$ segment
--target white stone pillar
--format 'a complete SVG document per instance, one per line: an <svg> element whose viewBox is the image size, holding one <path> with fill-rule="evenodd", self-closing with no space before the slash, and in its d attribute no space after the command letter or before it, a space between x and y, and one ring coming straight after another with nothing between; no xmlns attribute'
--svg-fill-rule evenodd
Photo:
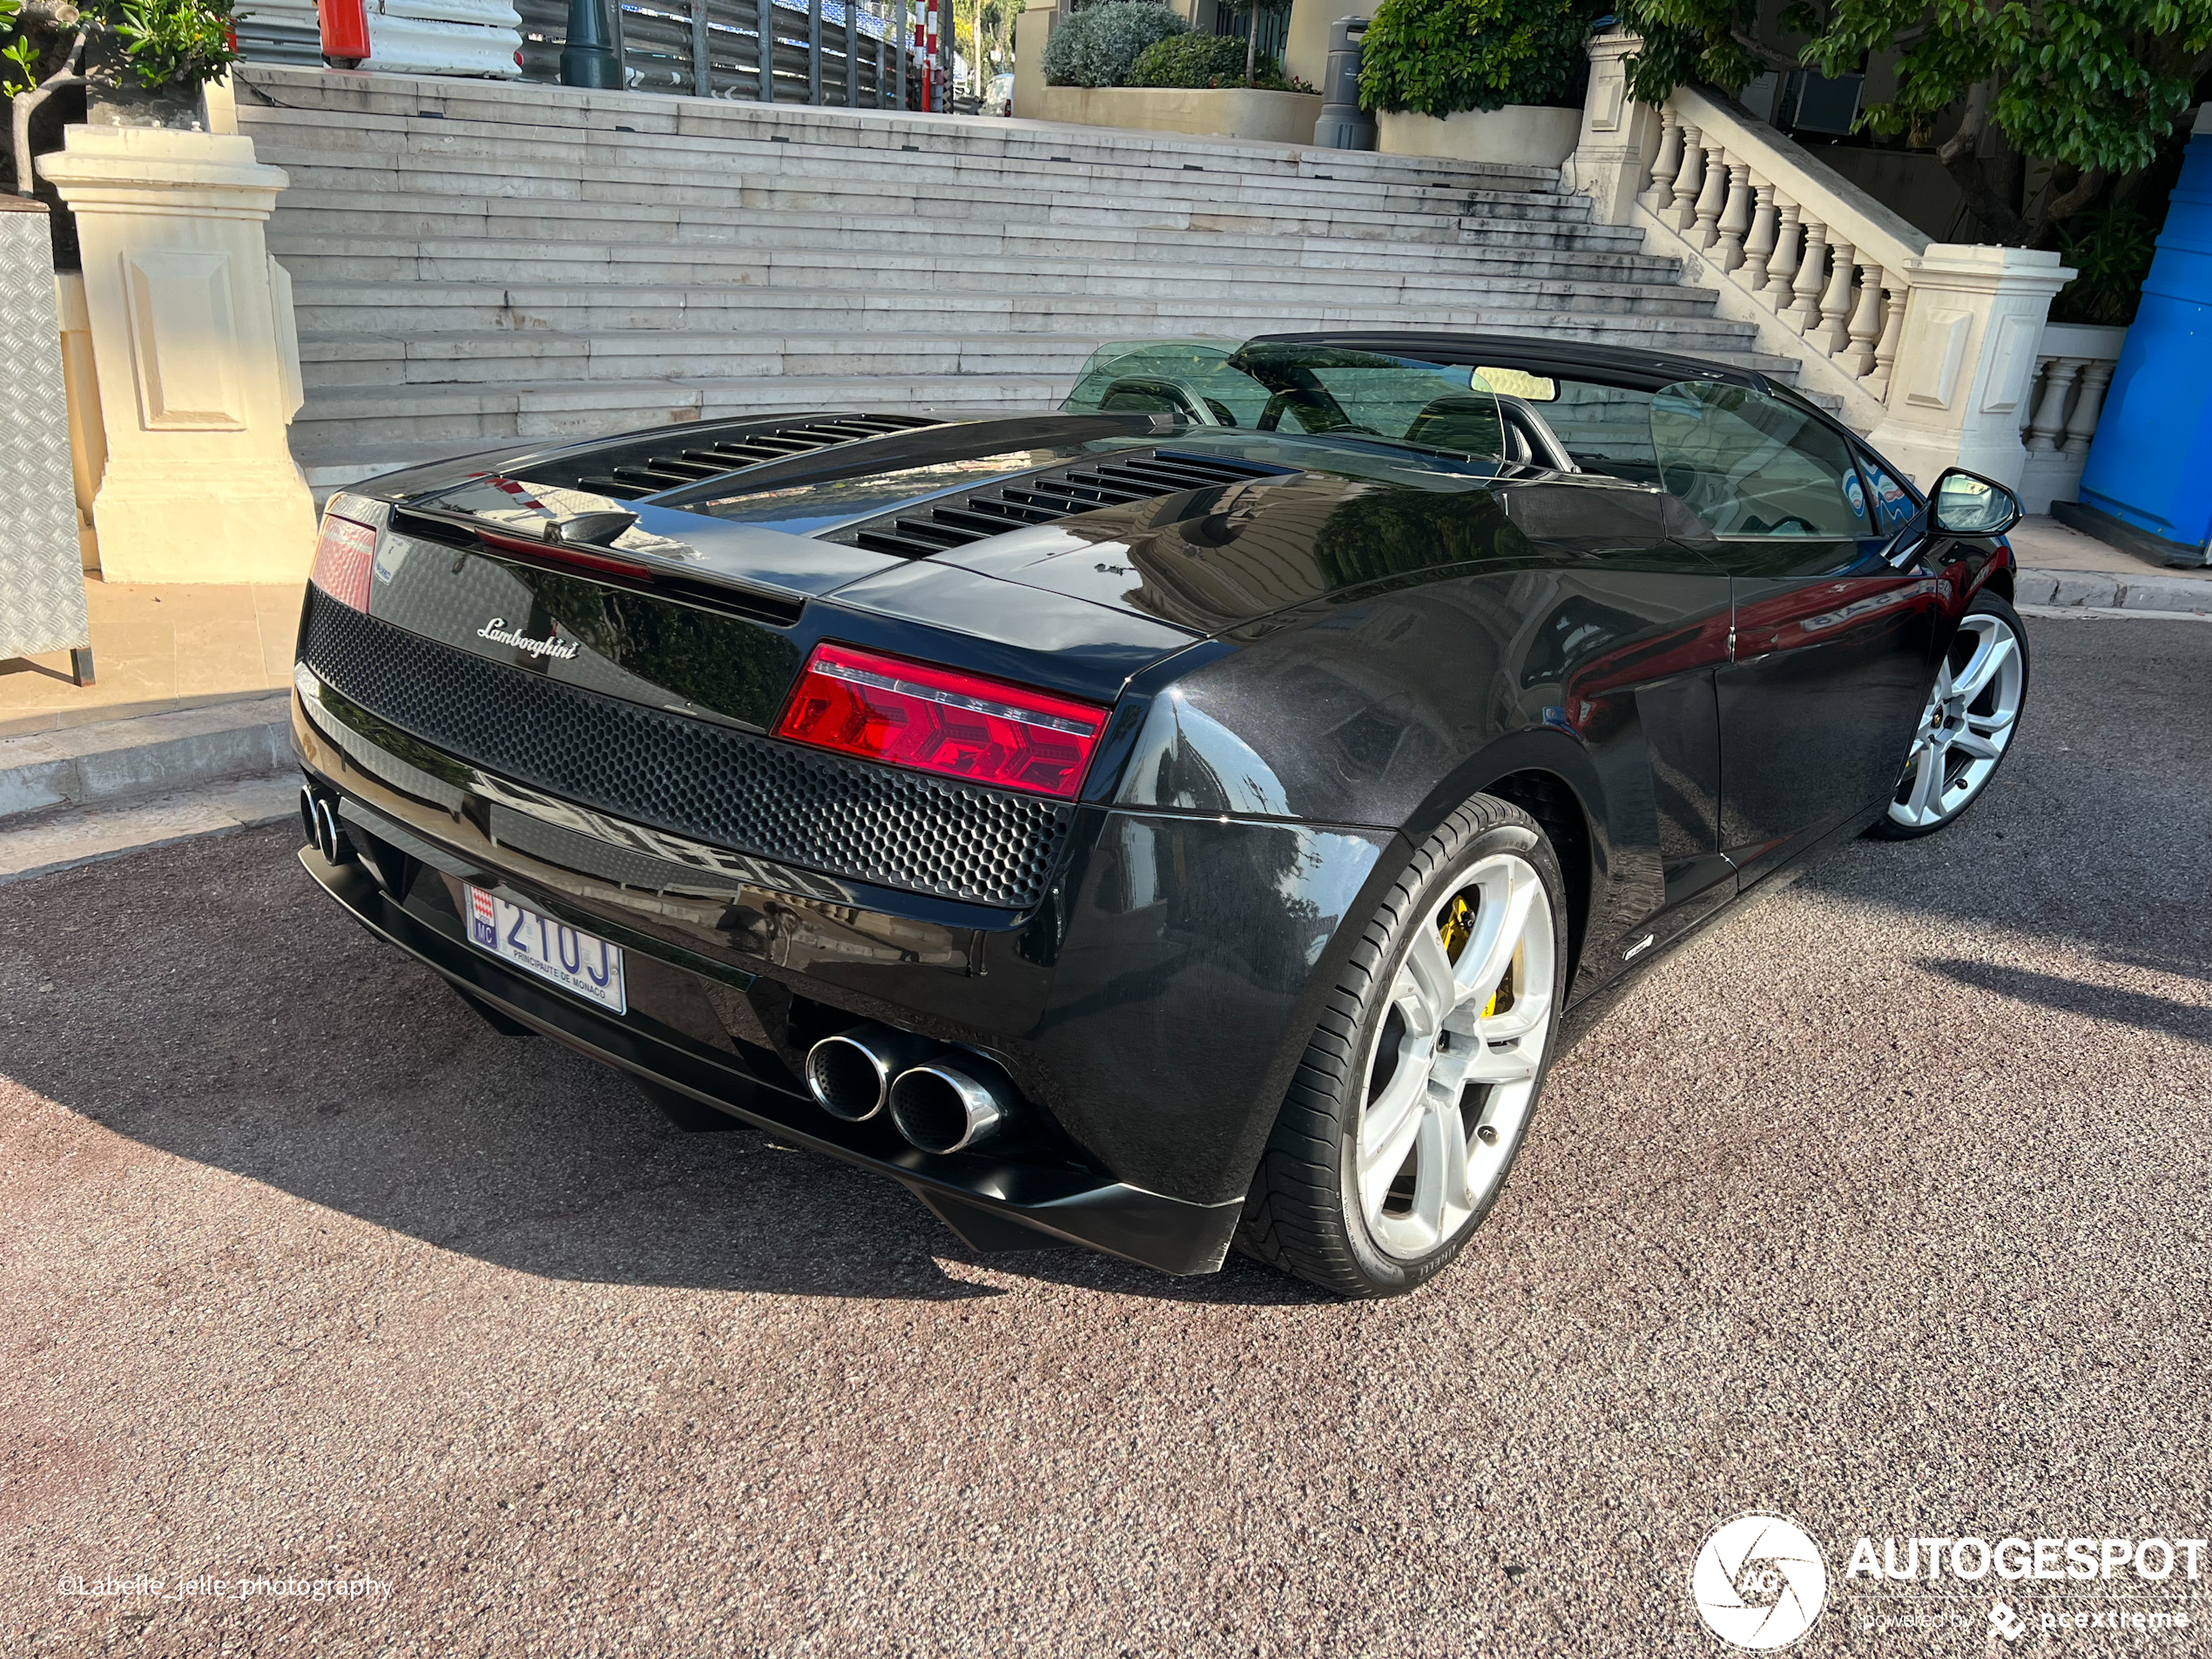
<svg viewBox="0 0 2212 1659"><path fill-rule="evenodd" d="M1874 448L1891 457L1925 489L1946 466L1959 465L2017 489L2027 462L2020 433L2051 298L2074 274L2052 251L1938 244L1930 246L1912 269L1901 334L1886 395L1886 415L1868 436Z"/></svg>
<svg viewBox="0 0 2212 1659"><path fill-rule="evenodd" d="M1591 70L1579 141L1563 170L1568 188L1593 198L1595 222L1611 225L1626 224L1657 150L1660 131L1659 111L1629 98L1622 59L1642 49L1640 37L1614 32L1596 37L1588 43Z"/></svg>
<svg viewBox="0 0 2212 1659"><path fill-rule="evenodd" d="M286 428L301 401L287 282L266 252L264 226L287 176L256 162L250 138L165 129L80 125L68 128L66 148L37 162L76 215L83 258L84 295L108 455L93 506L103 576L110 582L226 583L300 581L311 560L316 524L309 489L288 451Z"/></svg>

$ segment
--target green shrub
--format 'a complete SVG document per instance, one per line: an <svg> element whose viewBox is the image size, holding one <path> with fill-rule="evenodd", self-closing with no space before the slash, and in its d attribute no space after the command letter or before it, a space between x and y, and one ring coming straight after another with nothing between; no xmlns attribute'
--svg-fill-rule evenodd
<svg viewBox="0 0 2212 1659"><path fill-rule="evenodd" d="M2156 250L2157 226L2132 206L2121 203L2101 212L2080 213L2058 227L2063 263L2076 269L2077 276L2055 297L2049 309L2052 321L2122 327L2132 322Z"/></svg>
<svg viewBox="0 0 2212 1659"><path fill-rule="evenodd" d="M1223 84L1243 84L1247 44L1237 37L1190 33L1157 41L1146 48L1135 63L1123 84L1131 86L1179 88L1204 88ZM1271 66L1272 59L1262 59L1263 65Z"/></svg>
<svg viewBox="0 0 2212 1659"><path fill-rule="evenodd" d="M1440 118L1465 110L1494 111L1507 105L1541 105L1562 94L1583 62L1583 44L1593 13L1589 0L1383 0L1364 37L1360 91L1362 106L1372 110L1416 112Z"/></svg>
<svg viewBox="0 0 2212 1659"><path fill-rule="evenodd" d="M1042 66L1047 84L1096 87L1121 86L1138 57L1154 43L1188 33L1190 26L1182 17L1156 0L1107 0L1073 15L1054 29L1043 53Z"/></svg>

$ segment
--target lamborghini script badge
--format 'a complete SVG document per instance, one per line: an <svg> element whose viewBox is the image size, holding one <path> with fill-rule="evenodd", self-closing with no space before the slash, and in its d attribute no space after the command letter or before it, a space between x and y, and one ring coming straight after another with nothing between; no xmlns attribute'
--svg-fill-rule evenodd
<svg viewBox="0 0 2212 1659"><path fill-rule="evenodd" d="M508 627L504 617L494 617L476 631L478 637L495 643L509 645L529 654L564 660L575 658L578 651L577 644L556 637L534 638Z"/></svg>

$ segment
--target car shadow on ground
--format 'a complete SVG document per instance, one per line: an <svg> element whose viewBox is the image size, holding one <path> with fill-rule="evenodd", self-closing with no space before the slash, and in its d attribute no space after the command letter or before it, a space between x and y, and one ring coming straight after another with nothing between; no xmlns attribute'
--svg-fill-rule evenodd
<svg viewBox="0 0 2212 1659"><path fill-rule="evenodd" d="M1806 888L1866 905L1903 907L1923 917L1950 918L1966 938L1994 927L2056 941L2081 956L2087 974L2114 968L2212 981L2212 907L2202 903L2206 780L2212 778L2212 627L2200 623L2128 621L2107 624L2030 621L2034 672L2020 732L2000 770L1967 815L1937 836L1902 842L1862 840L1808 862L1801 873ZM1966 984L2042 1006L2088 1012L2063 980L2034 984L1983 965ZM2136 1007L2154 1028L2202 1040L2202 1023L2168 1024L2155 1009ZM2094 1011L2129 1022L2124 997Z"/></svg>
<svg viewBox="0 0 2212 1659"><path fill-rule="evenodd" d="M348 921L298 867L288 827L192 842L0 890L0 1075L132 1141L263 1184L308 1202L483 1261L556 1279L826 1297L949 1299L999 1295L1009 1277L1126 1295L1204 1302L1276 1304L1320 1299L1308 1286L1237 1257L1217 1275L1182 1280L1076 1249L976 1254L895 1184L748 1129L705 1135L676 1131L628 1078L545 1041L496 1036L429 971Z"/></svg>

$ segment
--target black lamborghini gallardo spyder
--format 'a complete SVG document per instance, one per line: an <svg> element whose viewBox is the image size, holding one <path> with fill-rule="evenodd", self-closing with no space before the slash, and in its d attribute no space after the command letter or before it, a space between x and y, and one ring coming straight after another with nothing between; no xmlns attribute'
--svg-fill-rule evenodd
<svg viewBox="0 0 2212 1659"><path fill-rule="evenodd" d="M1780 867L1835 836L1940 829L1986 787L2017 730L2029 664L2011 596L2010 492L1954 469L1927 494L1787 386L1729 366L1527 339L1406 334L1143 343L1101 349L1061 411L981 419L830 410L680 426L573 445L513 448L385 477L329 502L299 639L293 721L313 875L358 919L438 972L500 1032L547 1035L626 1070L687 1128L743 1122L898 1180L977 1250L1074 1243L1185 1275L1216 1269L1231 1244L1349 1296L1404 1291L1450 1263L1493 1204L1526 1136L1550 1056L1610 989Z"/></svg>

